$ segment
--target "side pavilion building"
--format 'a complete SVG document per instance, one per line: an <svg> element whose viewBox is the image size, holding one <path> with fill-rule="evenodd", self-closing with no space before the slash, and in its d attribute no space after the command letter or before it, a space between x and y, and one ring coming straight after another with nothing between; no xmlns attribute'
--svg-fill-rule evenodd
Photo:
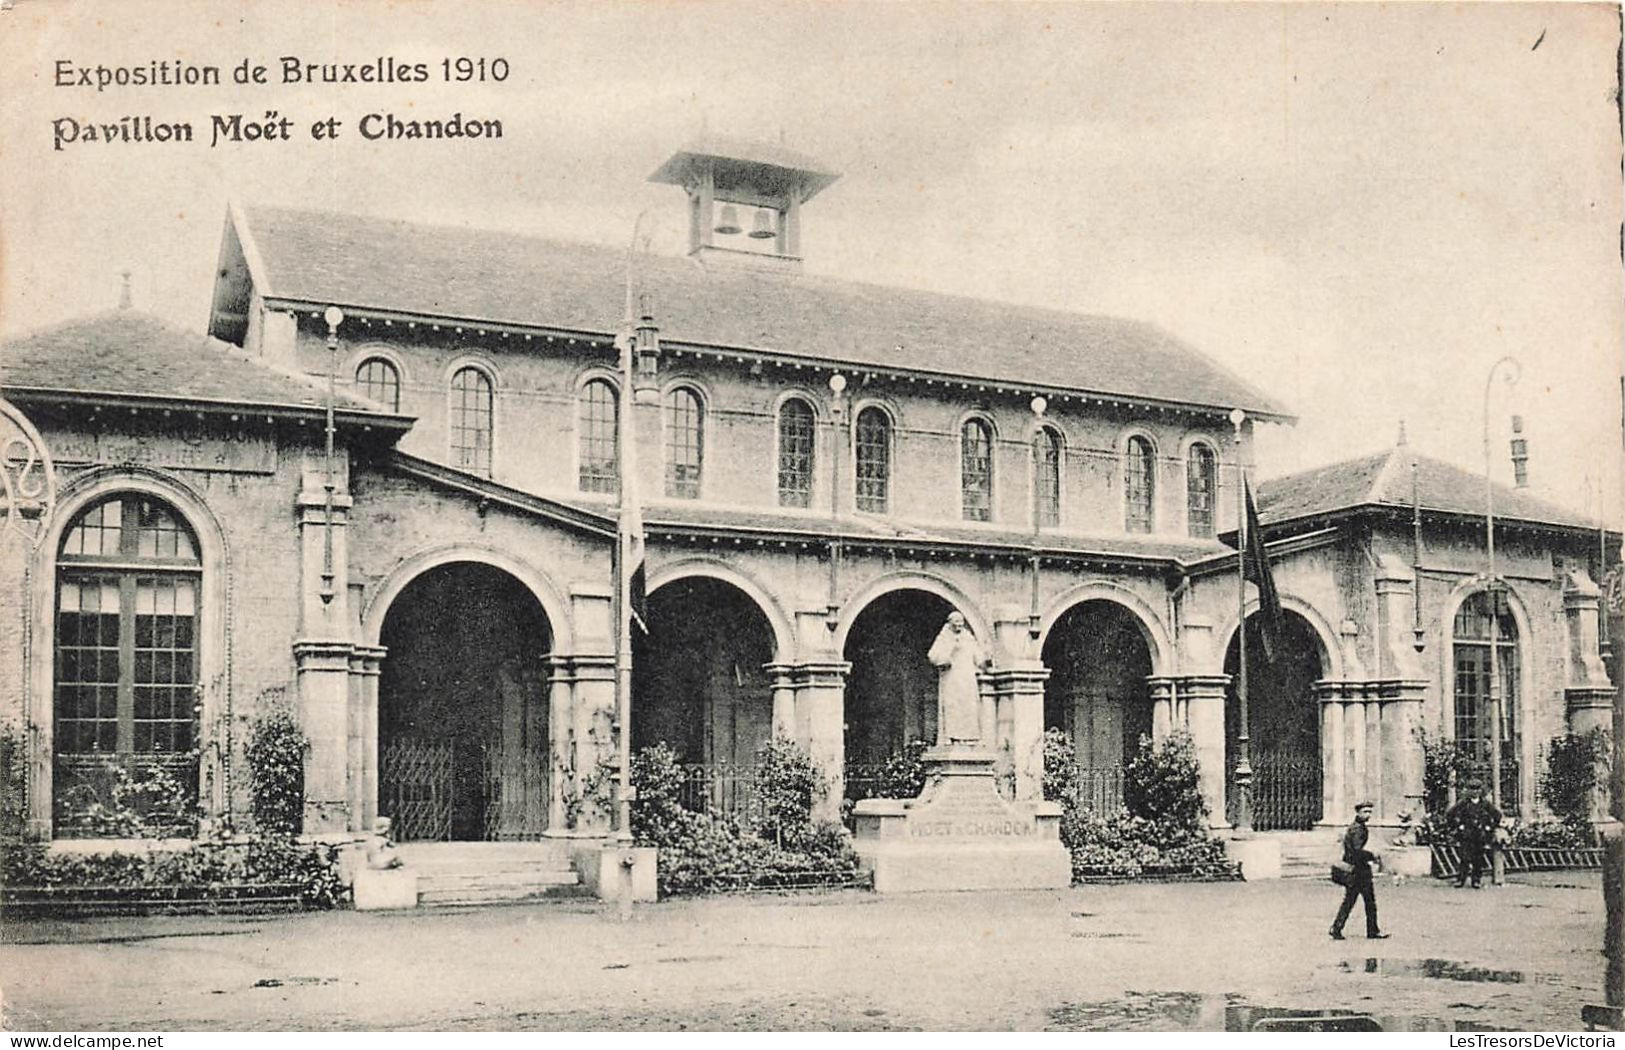
<svg viewBox="0 0 1625 1050"><path fill-rule="evenodd" d="M122 310L40 333L3 348L4 392L42 431L62 481L54 513L35 550L0 548L0 660L0 715L19 732L28 756L30 826L43 837L87 835L81 813L118 767L165 765L212 818L242 820L247 805L245 745L257 717L279 704L295 711L308 738L306 832L356 831L389 814L404 838L432 839L598 838L609 830L608 780L616 745L612 555L621 467L620 412L630 412L648 555L648 630L634 641L632 744L670 743L717 803L728 804L757 748L777 732L802 743L836 785L828 806L863 795L889 754L935 732L935 673L924 654L949 612L960 611L992 657L982 680L984 728L1015 798L1039 796L1045 727L1066 731L1106 801L1140 735L1191 731L1214 824L1227 823L1237 724L1230 688L1237 622L1235 507L1256 424L1293 422L1286 409L1175 337L1146 324L847 282L801 272L800 223L835 175L778 147L706 142L678 153L653 176L684 190L691 227L685 257L631 259L631 281L660 337L637 374L657 395L643 404L623 391L613 341L626 325L629 261L625 252L514 235L286 209L233 206L227 215L206 337ZM1261 829L1343 822L1355 795L1373 794L1390 824L1421 797L1420 731L1488 733L1474 704L1481 558L1460 493L1483 481L1421 459L1422 556L1392 497L1409 479L1403 451L1265 485L1259 497L1289 619L1283 650L1254 684L1251 720ZM1594 718L1608 681L1599 664L1592 524L1510 490L1502 493L1515 704L1511 733L1519 800L1535 807L1532 770L1545 737ZM337 389L328 453L328 383Z"/></svg>

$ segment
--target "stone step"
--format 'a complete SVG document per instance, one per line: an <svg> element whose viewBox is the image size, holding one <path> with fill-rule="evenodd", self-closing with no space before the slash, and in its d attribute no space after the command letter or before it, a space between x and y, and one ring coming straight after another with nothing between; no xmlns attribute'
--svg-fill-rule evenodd
<svg viewBox="0 0 1625 1050"><path fill-rule="evenodd" d="M445 889L419 884L418 905L425 907L489 905L529 903L557 899L576 899L588 895L586 888L578 884L557 884L533 886L502 886L464 887Z"/></svg>
<svg viewBox="0 0 1625 1050"><path fill-rule="evenodd" d="M484 887L522 887L560 885L575 885L581 881L575 870L567 869L538 869L521 871L469 872L460 871L454 872L419 870L419 888L452 889L463 887L477 888Z"/></svg>

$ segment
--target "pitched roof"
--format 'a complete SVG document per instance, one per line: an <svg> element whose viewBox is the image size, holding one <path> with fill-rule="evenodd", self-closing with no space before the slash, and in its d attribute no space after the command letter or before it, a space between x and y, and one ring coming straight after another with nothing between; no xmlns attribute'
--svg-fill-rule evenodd
<svg viewBox="0 0 1625 1050"><path fill-rule="evenodd" d="M1281 406L1187 344L1150 324L742 266L704 266L693 259L644 255L637 259L640 287L650 298L664 340L680 344L737 349L860 367L894 369L1225 410L1239 406L1258 416L1290 419ZM367 217L264 207L233 209L236 234L259 295L272 302L366 308L423 316L611 334L620 328L625 308L626 253L612 248L551 241L495 231L420 225Z"/></svg>
<svg viewBox="0 0 1625 1050"><path fill-rule="evenodd" d="M192 407L251 407L325 414L326 388L300 375L282 371L228 343L177 327L153 316L130 310L116 310L65 323L0 345L0 386L10 398L62 398L177 402ZM411 426L409 418L386 413L377 403L340 392L335 402L343 419L402 429Z"/></svg>
<svg viewBox="0 0 1625 1050"><path fill-rule="evenodd" d="M1410 509L1413 501L1412 458L1417 462L1416 492L1423 511L1481 518L1485 511L1485 476L1413 452L1406 446L1397 446L1382 453L1340 462L1264 482L1258 487L1258 511L1262 524L1272 524L1363 507L1382 506ZM1495 515L1500 519L1574 528L1597 529L1600 523L1524 491L1494 484Z"/></svg>

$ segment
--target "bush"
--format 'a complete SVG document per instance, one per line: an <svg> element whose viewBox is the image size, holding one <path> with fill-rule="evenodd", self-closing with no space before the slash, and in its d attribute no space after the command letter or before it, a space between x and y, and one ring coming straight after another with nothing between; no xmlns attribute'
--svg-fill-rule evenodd
<svg viewBox="0 0 1625 1050"><path fill-rule="evenodd" d="M891 754L884 763L874 797L896 799L910 799L918 797L923 790L926 782L926 773L923 756L930 746L925 740L915 739L907 743L899 750Z"/></svg>
<svg viewBox="0 0 1625 1050"><path fill-rule="evenodd" d="M1138 751L1125 770L1125 807L1114 813L1099 813L1083 805L1077 790L1074 753L1070 741L1056 729L1045 736L1045 796L1062 802L1061 840L1071 854L1074 880L1096 877L1133 879L1146 876L1175 875L1227 879L1233 870L1225 855L1223 842L1212 836L1206 824L1206 807L1199 790L1199 769L1188 733L1176 732L1157 745L1143 736Z"/></svg>
<svg viewBox="0 0 1625 1050"><path fill-rule="evenodd" d="M824 796L827 787L811 757L788 739L776 737L759 749L753 778L756 812L753 830L757 835L782 847L796 848L804 842L811 830L811 815L813 804Z"/></svg>
<svg viewBox="0 0 1625 1050"><path fill-rule="evenodd" d="M1043 751L1043 776L1042 789L1044 799L1050 801L1063 801L1074 797L1078 788L1078 780L1076 752L1073 742L1061 728L1051 728L1045 731L1042 743Z"/></svg>
<svg viewBox="0 0 1625 1050"><path fill-rule="evenodd" d="M754 787L758 807L748 829L729 814L690 811L679 803L683 772L674 750L662 743L635 754L630 771L636 792L632 807L632 830L638 844L659 847L658 887L662 896L682 894L848 882L856 876L858 864L844 829L838 823L813 821L812 809L828 787L813 761L793 743L781 738L769 742L758 754Z"/></svg>
<svg viewBox="0 0 1625 1050"><path fill-rule="evenodd" d="M241 842L200 841L189 849L128 853L51 853L39 842L8 850L0 861L0 884L12 887L107 887L117 889L149 887L201 888L293 885L305 906L322 909L338 906L343 897L336 847L297 843L288 839L263 838Z"/></svg>
<svg viewBox="0 0 1625 1050"><path fill-rule="evenodd" d="M27 814L27 776L25 736L15 725L0 723L0 844L22 838L26 828Z"/></svg>
<svg viewBox="0 0 1625 1050"><path fill-rule="evenodd" d="M1141 737L1137 753L1126 766L1124 780L1124 803L1130 814L1192 831L1206 831L1207 808L1199 787L1199 769L1193 742L1187 731L1179 730L1171 733L1160 743L1154 743L1146 736Z"/></svg>
<svg viewBox="0 0 1625 1050"><path fill-rule="evenodd" d="M1527 823L1519 823L1512 826L1508 843L1509 847L1548 848L1574 849L1593 847L1594 835L1589 822L1579 825L1563 821L1536 821Z"/></svg>
<svg viewBox="0 0 1625 1050"><path fill-rule="evenodd" d="M252 794L251 807L256 827L262 832L275 835L295 835L302 829L304 798L304 762L309 743L291 710L286 705L276 705L265 711L254 723L246 754L250 769Z"/></svg>
<svg viewBox="0 0 1625 1050"><path fill-rule="evenodd" d="M91 771L77 770L72 784L59 792L54 802L59 827L72 830L74 836L102 838L148 838L191 837L197 831L199 810L193 790L171 769L155 761L136 761L131 766L113 756L108 756Z"/></svg>
<svg viewBox="0 0 1625 1050"><path fill-rule="evenodd" d="M1589 842L1592 828L1591 822L1594 794L1603 769L1610 755L1608 735L1599 728L1584 734L1566 734L1553 738L1547 748L1546 765L1539 782L1540 793L1547 806L1560 821Z"/></svg>

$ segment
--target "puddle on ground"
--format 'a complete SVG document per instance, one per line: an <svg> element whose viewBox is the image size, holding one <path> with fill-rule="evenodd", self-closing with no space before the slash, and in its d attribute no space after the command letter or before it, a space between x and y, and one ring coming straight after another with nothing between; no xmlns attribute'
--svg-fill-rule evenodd
<svg viewBox="0 0 1625 1050"><path fill-rule="evenodd" d="M275 988L287 986L319 986L337 983L339 979L335 977L303 976L294 976L282 978L263 978L255 981L252 987L259 988Z"/></svg>
<svg viewBox="0 0 1625 1050"><path fill-rule="evenodd" d="M1505 1030L1471 1021L1428 1017L1367 1013L1350 1009L1326 1009L1303 1006L1266 1006L1249 1003L1241 996L1175 992L1131 992L1119 998L1102 1002L1061 1004L1048 1010L1048 1031L1440 1031L1473 1032Z"/></svg>
<svg viewBox="0 0 1625 1050"><path fill-rule="evenodd" d="M1361 962L1345 960L1338 964L1338 969L1344 972L1369 974L1390 977L1433 979L1478 983L1520 984L1525 983L1553 983L1559 980L1555 976L1473 966L1456 961L1433 958L1415 960L1368 957Z"/></svg>

